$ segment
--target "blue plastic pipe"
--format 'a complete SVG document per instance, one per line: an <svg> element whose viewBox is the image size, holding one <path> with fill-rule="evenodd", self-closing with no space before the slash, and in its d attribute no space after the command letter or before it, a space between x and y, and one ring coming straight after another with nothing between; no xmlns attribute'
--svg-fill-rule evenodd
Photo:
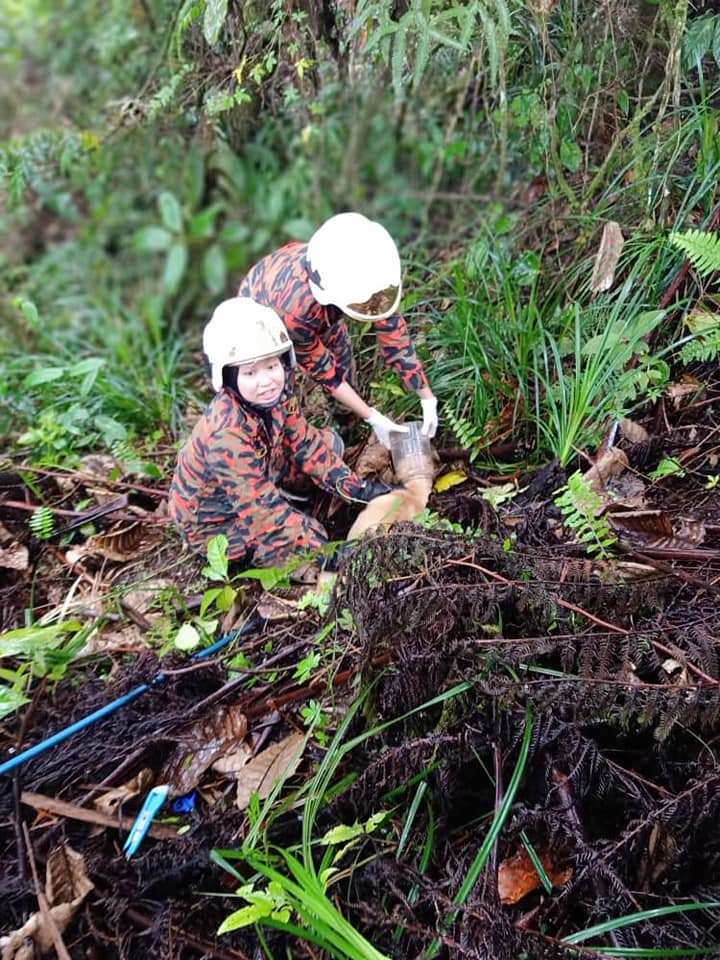
<svg viewBox="0 0 720 960"><path fill-rule="evenodd" d="M158 673L150 683L142 684L98 710L11 758L0 765L0 775L8 773L56 745L68 739L76 733L88 728L98 721L123 707L166 679L164 673ZM238 630L225 635L208 647L190 657L192 661L203 659L212 655L224 647L234 639L265 623L265 618L258 615L252 617Z"/></svg>

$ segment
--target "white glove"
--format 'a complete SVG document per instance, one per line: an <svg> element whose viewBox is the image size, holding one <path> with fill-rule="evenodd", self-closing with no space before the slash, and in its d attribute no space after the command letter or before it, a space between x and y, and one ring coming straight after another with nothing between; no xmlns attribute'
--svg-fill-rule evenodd
<svg viewBox="0 0 720 960"><path fill-rule="evenodd" d="M422 435L431 438L435 436L438 427L437 398L433 396L425 399L421 399L423 418Z"/></svg>
<svg viewBox="0 0 720 960"><path fill-rule="evenodd" d="M383 415L375 409L371 407L371 414L365 421L372 429L378 441L386 448L390 449L390 432L408 433L408 427L396 423Z"/></svg>

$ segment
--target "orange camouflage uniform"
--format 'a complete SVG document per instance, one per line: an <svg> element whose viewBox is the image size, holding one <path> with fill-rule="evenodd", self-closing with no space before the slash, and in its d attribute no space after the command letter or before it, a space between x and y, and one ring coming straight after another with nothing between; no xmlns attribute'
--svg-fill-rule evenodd
<svg viewBox="0 0 720 960"><path fill-rule="evenodd" d="M282 495L279 486L289 490L306 476L323 489L350 499L360 496L365 484L328 445L322 432L307 422L288 384L280 401L271 408L261 409L244 402L234 391L225 386L217 393L180 452L169 495L169 511L184 540L192 548L203 552L212 536L226 534L229 559L244 559L260 566L281 563L294 553L317 549L328 542L327 533L320 523L296 509Z"/></svg>
<svg viewBox="0 0 720 960"><path fill-rule="evenodd" d="M310 290L306 260L307 243L291 242L260 260L249 272L240 285L237 295L251 298L274 309L283 321L293 342L299 366L328 393L346 382L357 388L351 342L343 314L339 307L322 305L316 301ZM400 314L372 322L386 364L397 372L408 389L416 391L428 386L427 377L413 347L406 324Z"/></svg>

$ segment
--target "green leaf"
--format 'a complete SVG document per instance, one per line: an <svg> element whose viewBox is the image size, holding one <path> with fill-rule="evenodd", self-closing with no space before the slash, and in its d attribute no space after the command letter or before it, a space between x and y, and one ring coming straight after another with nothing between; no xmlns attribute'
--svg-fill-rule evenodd
<svg viewBox="0 0 720 960"><path fill-rule="evenodd" d="M227 275L225 258L221 247L217 244L212 244L206 251L203 258L203 276L206 286L211 293L216 294L220 294L224 289Z"/></svg>
<svg viewBox="0 0 720 960"><path fill-rule="evenodd" d="M195 649L200 644L200 635L196 628L191 624L183 624L180 628L175 638L174 645L179 650L187 651Z"/></svg>
<svg viewBox="0 0 720 960"><path fill-rule="evenodd" d="M75 633L81 629L82 625L79 621L74 620L58 624L20 628L6 633L0 636L0 658L12 656L24 656L32 659L36 654L38 649L55 647L64 642L66 633Z"/></svg>
<svg viewBox="0 0 720 960"><path fill-rule="evenodd" d="M572 172L576 172L581 166L583 155L581 150L577 144L573 141L567 140L562 140L560 146L560 158L562 163L565 168Z"/></svg>
<svg viewBox="0 0 720 960"><path fill-rule="evenodd" d="M42 367L33 371L25 377L23 384L26 388L58 380L67 375L67 367Z"/></svg>
<svg viewBox="0 0 720 960"><path fill-rule="evenodd" d="M203 34L209 46L214 46L218 39L221 30L227 15L227 8L228 4L227 0L206 0L205 11L203 21Z"/></svg>
<svg viewBox="0 0 720 960"><path fill-rule="evenodd" d="M102 435L105 443L109 446L114 442L128 439L127 428L120 422L104 414L100 414L93 419L95 425Z"/></svg>
<svg viewBox="0 0 720 960"><path fill-rule="evenodd" d="M572 944L578 944L583 943L592 938L606 934L635 923L668 916L673 914L701 910L720 909L720 902L713 901L698 903L694 902L655 908L626 915L606 921L564 938L561 942Z"/></svg>
<svg viewBox="0 0 720 960"><path fill-rule="evenodd" d="M177 242L172 246L168 252L163 273L162 282L163 287L169 292L174 292L177 288L184 275L187 266L188 258L188 250L183 242Z"/></svg>
<svg viewBox="0 0 720 960"><path fill-rule="evenodd" d="M150 252L167 250L170 246L173 239L173 235L163 227L155 226L148 226L137 231L133 239L133 246L136 251L141 252Z"/></svg>
<svg viewBox="0 0 720 960"><path fill-rule="evenodd" d="M22 312L23 316L30 326L36 329L39 325L40 321L39 314L35 303L29 300L22 299L16 302L16 304Z"/></svg>
<svg viewBox="0 0 720 960"><path fill-rule="evenodd" d="M720 235L711 233L696 229L692 229L683 233L672 232L669 237L670 243L684 252L693 265L701 275L705 276L716 271L720 270Z"/></svg>
<svg viewBox="0 0 720 960"><path fill-rule="evenodd" d="M221 208L221 204L214 204L197 213L191 218L188 231L189 235L194 239L206 239L212 237L215 232L215 219L218 213Z"/></svg>
<svg viewBox="0 0 720 960"><path fill-rule="evenodd" d="M11 688L4 685L0 685L0 719L12 714L24 704L30 702L28 697Z"/></svg>
<svg viewBox="0 0 720 960"><path fill-rule="evenodd" d="M176 196L168 191L162 191L158 198L158 205L163 223L167 230L174 234L180 233L182 229L183 221L182 209Z"/></svg>
<svg viewBox="0 0 720 960"><path fill-rule="evenodd" d="M267 917L272 913L273 907L272 903L267 901L259 901L244 907L236 911L226 918L217 930L218 935L231 932L233 931L255 923L262 918Z"/></svg>
<svg viewBox="0 0 720 960"><path fill-rule="evenodd" d="M207 545L207 554L208 566L203 569L203 575L212 580L223 580L227 579L228 571L228 560L227 555L228 541L225 535L221 534L212 538Z"/></svg>
<svg viewBox="0 0 720 960"><path fill-rule="evenodd" d="M350 825L341 824L327 831L320 840L320 844L324 846L346 843L357 838L365 833L364 825L357 823Z"/></svg>

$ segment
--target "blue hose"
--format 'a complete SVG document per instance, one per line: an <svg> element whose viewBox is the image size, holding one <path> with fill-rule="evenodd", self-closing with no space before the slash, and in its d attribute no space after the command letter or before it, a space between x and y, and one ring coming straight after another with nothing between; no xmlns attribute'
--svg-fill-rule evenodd
<svg viewBox="0 0 720 960"><path fill-rule="evenodd" d="M150 683L144 683L89 715L38 743L0 765L0 775L6 774L54 746L116 711L166 679L165 674L159 672ZM208 647L190 657L191 662L210 656L224 647L234 639L247 633L266 622L259 614L248 620L240 629L227 634Z"/></svg>

